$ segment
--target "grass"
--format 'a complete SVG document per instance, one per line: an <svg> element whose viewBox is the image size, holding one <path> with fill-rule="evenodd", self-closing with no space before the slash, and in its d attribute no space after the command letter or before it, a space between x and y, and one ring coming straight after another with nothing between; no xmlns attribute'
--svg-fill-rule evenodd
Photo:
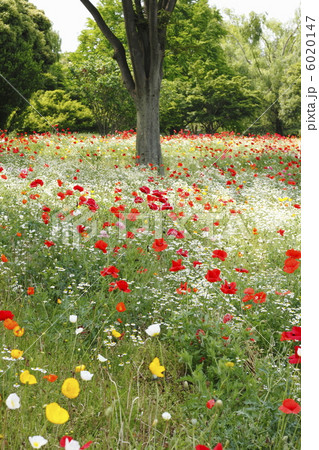
<svg viewBox="0 0 319 450"><path fill-rule="evenodd" d="M0 447L14 449L31 448L28 436L41 435L48 440L46 448L58 448L61 437L67 434L83 444L93 440L92 448L110 449L194 449L199 443L212 449L220 442L226 449L300 449L300 414L285 414L278 409L284 399L291 398L300 403L300 365L288 362L298 341L280 341L281 333L300 324L300 269L288 274L283 269L288 249L300 249L300 152L298 139L273 136L247 138L230 134L197 137L182 135L162 138L165 176L158 176L155 170L136 167L134 137L128 134L106 137L61 133L56 135L2 136L0 140L0 245L0 275L1 309L13 311L14 318L25 331L20 338L3 326L1 333L0 384L2 421ZM47 420L44 406L55 401L69 412L70 419L59 426ZM81 390L78 398L68 399L61 393L61 384L68 377L78 378ZM265 303L242 302L247 287L266 294ZM165 367L164 378L154 378L148 366L156 356ZM14 410L7 408L5 401L11 392L19 395L22 407ZM110 283L125 279L131 292L109 291ZM19 376L26 369L37 378L37 385L21 384ZM219 268L222 281L210 282L205 279L206 271ZM100 272L109 265L119 268L119 277L101 276ZM161 323L161 333L154 338L144 331L153 323ZM76 369L81 364L94 375L90 381L84 381ZM225 281L236 283L236 293L228 294L220 290ZM163 252L154 252L153 241L161 238L168 243ZM211 258L215 249L227 251L227 259ZM99 239L108 244L106 254L94 246ZM169 270L179 258L185 268L175 272ZM11 358L12 348L25 351L20 359ZM99 208L90 209L85 200L93 198ZM59 378L51 383L42 377L53 373ZM167 234L171 229L182 231L184 237ZM154 205L163 206L165 202L173 208L160 211ZM127 310L118 313L116 306L122 301ZM218 402L210 409L205 405L211 398ZM30 188L30 182L39 179L44 183ZM171 413L171 420L162 419L163 412ZM69 322L69 315L77 315L76 323ZM144 185L150 189L149 195L139 189ZM28 295L28 287L34 287L34 294ZM143 203L133 202L136 197L142 197ZM233 316L229 321L223 320L226 314ZM114 338L113 329L122 335ZM44 241L54 242L49 248Z"/></svg>

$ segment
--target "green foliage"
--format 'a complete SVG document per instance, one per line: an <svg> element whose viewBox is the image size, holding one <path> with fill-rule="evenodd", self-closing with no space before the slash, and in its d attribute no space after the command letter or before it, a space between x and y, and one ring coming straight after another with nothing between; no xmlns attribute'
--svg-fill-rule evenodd
<svg viewBox="0 0 319 450"><path fill-rule="evenodd" d="M226 32L221 16L218 10L210 7L207 0L179 0L177 3L167 31L167 48L164 63L164 78L171 80L175 80L178 78L182 80L192 80L196 74L196 67L200 66L205 70L218 70L218 73L227 73L228 69L220 43L222 38Z"/></svg>
<svg viewBox="0 0 319 450"><path fill-rule="evenodd" d="M216 76L214 72L209 72L200 79L187 98L190 108L189 119L190 123L199 123L206 132L213 133L220 129L225 130L241 131L243 127L243 119L253 117L259 104L259 99L256 92L250 91L248 80L244 77L238 76L228 77L225 75Z"/></svg>
<svg viewBox="0 0 319 450"><path fill-rule="evenodd" d="M44 132L50 130L50 125L56 126L60 129L65 128L85 130L91 130L93 127L93 117L91 111L83 104L76 100L72 100L69 94L60 89L50 91L38 91L33 94L31 98L31 103L34 107L33 109L29 106L21 116L15 122L13 117L11 126L22 131L31 131ZM40 116L34 109L34 108L42 115Z"/></svg>
<svg viewBox="0 0 319 450"><path fill-rule="evenodd" d="M242 16L238 17L228 12L229 18L227 25L228 32L223 45L227 59L236 72L248 77L252 89L258 91L262 101L260 109L260 114L267 111L249 131L261 134L266 132L283 134L298 133L300 129L300 112L301 92L299 79L300 73L298 66L300 59L300 14L297 10L294 20L285 24L273 19L267 19L266 14L257 14L252 11L248 17Z"/></svg>
<svg viewBox="0 0 319 450"><path fill-rule="evenodd" d="M300 135L301 111L301 103L300 99L301 87L301 65L298 61L296 64L292 65L284 75L283 78L283 83L280 89L280 101L279 99L280 107L279 116L286 128L289 134Z"/></svg>
<svg viewBox="0 0 319 450"><path fill-rule="evenodd" d="M165 131L168 134L172 134L176 131L185 128L188 124L187 117L188 107L186 95L186 92L190 90L191 86L190 82L178 79L174 80L170 80L164 79L162 83L160 102L160 118L161 130Z"/></svg>
<svg viewBox="0 0 319 450"><path fill-rule="evenodd" d="M42 74L57 58L58 51L60 46L58 35L52 31L51 24L48 18L31 3L25 0L2 0L0 4L0 62L1 74L8 79L9 82L27 98L35 91L42 88ZM0 128L5 126L6 119L13 109L24 104L24 100L5 82L3 78L0 78L0 96L1 100L0 109Z"/></svg>
<svg viewBox="0 0 319 450"><path fill-rule="evenodd" d="M167 47L164 63L164 77L162 85L160 108L161 122L161 131L170 133L185 127L199 127L205 131L230 128L239 129L245 118L250 117L259 103L255 93L249 93L247 81L243 77L239 78L227 62L220 42L227 32L218 10L209 6L207 0L180 0L177 4L167 30ZM129 128L135 126L134 107L122 85L116 64L110 58L113 52L93 20L89 20L87 29L81 33L79 49L71 57L72 64L67 78L70 82L68 89L91 108L100 132L104 134L110 130ZM124 25L122 19L121 6L118 1L108 2L102 1L99 10L113 32L126 44Z"/></svg>
<svg viewBox="0 0 319 450"><path fill-rule="evenodd" d="M66 84L66 88L74 98L77 98L89 107L93 115L95 123L99 131L102 135L119 130L129 129L135 126L135 109L134 104L122 83L119 68L116 62L110 57L101 54L99 58L92 55L85 56L78 53L71 56L67 67Z"/></svg>

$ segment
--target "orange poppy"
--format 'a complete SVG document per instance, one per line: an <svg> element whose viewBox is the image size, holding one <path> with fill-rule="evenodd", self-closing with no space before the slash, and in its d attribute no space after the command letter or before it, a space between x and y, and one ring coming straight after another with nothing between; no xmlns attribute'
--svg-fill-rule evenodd
<svg viewBox="0 0 319 450"><path fill-rule="evenodd" d="M124 303L122 302L121 302L117 304L116 309L118 312L122 312L126 311L126 308Z"/></svg>
<svg viewBox="0 0 319 450"><path fill-rule="evenodd" d="M43 378L48 380L49 382L53 382L57 380L58 376L53 374L51 374L43 376Z"/></svg>
<svg viewBox="0 0 319 450"><path fill-rule="evenodd" d="M8 330L13 330L17 325L18 327L18 323L15 321L9 318L5 319L3 323L5 328L10 329Z"/></svg>

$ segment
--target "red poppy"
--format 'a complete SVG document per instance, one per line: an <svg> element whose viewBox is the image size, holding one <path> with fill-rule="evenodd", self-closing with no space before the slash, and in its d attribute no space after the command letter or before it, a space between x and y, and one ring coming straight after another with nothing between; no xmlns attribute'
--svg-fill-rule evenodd
<svg viewBox="0 0 319 450"><path fill-rule="evenodd" d="M284 235L285 231L286 230L280 229L276 232L279 233L282 237Z"/></svg>
<svg viewBox="0 0 319 450"><path fill-rule="evenodd" d="M142 186L140 189L141 192L148 194L150 193L150 188L149 188L146 186Z"/></svg>
<svg viewBox="0 0 319 450"><path fill-rule="evenodd" d="M33 188L39 186L37 185L43 186L44 183L43 182L41 179L36 179L30 183L30 187Z"/></svg>
<svg viewBox="0 0 319 450"><path fill-rule="evenodd" d="M85 226L83 225L79 225L75 228L77 228L78 233L80 233L80 234L84 232L85 232Z"/></svg>
<svg viewBox="0 0 319 450"><path fill-rule="evenodd" d="M235 294L237 291L236 286L236 282L232 282L228 283L226 279L225 282L220 288L221 291L226 294Z"/></svg>
<svg viewBox="0 0 319 450"><path fill-rule="evenodd" d="M169 271L174 272L175 272L185 269L186 267L182 265L182 259L180 259L176 261L172 260L172 266L169 270Z"/></svg>
<svg viewBox="0 0 319 450"><path fill-rule="evenodd" d="M131 221L136 221L138 216L140 215L140 213L136 208L132 208L130 213L127 215L127 219Z"/></svg>
<svg viewBox="0 0 319 450"><path fill-rule="evenodd" d="M285 260L283 271L284 271L287 273L292 273L296 270L297 270L301 262L293 258L289 258Z"/></svg>
<svg viewBox="0 0 319 450"><path fill-rule="evenodd" d="M88 448L89 446L90 448L90 445L94 442L92 441L88 441L87 443L80 447L80 450L84 450Z"/></svg>
<svg viewBox="0 0 319 450"><path fill-rule="evenodd" d="M14 315L11 311L7 310L0 310L0 321L3 321L7 319L11 319L12 320L14 316Z"/></svg>
<svg viewBox="0 0 319 450"><path fill-rule="evenodd" d="M245 302L249 301L253 299L254 295L255 292L253 288L248 288L244 290L245 295L246 294L242 299L243 302Z"/></svg>
<svg viewBox="0 0 319 450"><path fill-rule="evenodd" d="M280 340L281 341L290 340L294 340L301 341L301 327L295 326L293 326L291 331L282 332L282 334Z"/></svg>
<svg viewBox="0 0 319 450"><path fill-rule="evenodd" d="M164 250L168 247L168 245L164 239L162 238L158 239L155 239L153 244L152 247L156 252L160 252Z"/></svg>
<svg viewBox="0 0 319 450"><path fill-rule="evenodd" d="M286 256L287 256L294 259L300 259L301 257L301 251L293 250L295 249L291 249L286 251Z"/></svg>
<svg viewBox="0 0 319 450"><path fill-rule="evenodd" d="M49 248L50 247L55 245L55 243L53 241L45 240L44 244Z"/></svg>
<svg viewBox="0 0 319 450"><path fill-rule="evenodd" d="M278 291L275 291L275 294L282 296L286 295L292 292L288 290L288 291L282 293Z"/></svg>
<svg viewBox="0 0 319 450"><path fill-rule="evenodd" d="M218 269L211 269L213 270L208 270L206 275L205 276L206 280L210 282L217 282L222 281L220 277L220 270Z"/></svg>
<svg viewBox="0 0 319 450"><path fill-rule="evenodd" d="M289 363L292 364L300 364L301 362L301 358L300 354L301 348L300 346L295 346L295 351L294 355L289 356Z"/></svg>
<svg viewBox="0 0 319 450"><path fill-rule="evenodd" d="M177 254L183 256L183 257L187 257L188 255L188 251L186 250L180 249L176 251Z"/></svg>
<svg viewBox="0 0 319 450"><path fill-rule="evenodd" d="M222 261L226 261L224 260L226 259L228 255L227 252L223 251L224 250L220 250L216 249L218 250L214 250L212 256L214 258L218 258Z"/></svg>
<svg viewBox="0 0 319 450"><path fill-rule="evenodd" d="M185 235L183 231L180 231L172 228L167 231L167 235L171 235L176 237L177 239L181 239L185 237Z"/></svg>
<svg viewBox="0 0 319 450"><path fill-rule="evenodd" d="M96 211L99 209L99 206L94 199L90 198L88 198L83 204L87 205L91 211L95 212Z"/></svg>
<svg viewBox="0 0 319 450"><path fill-rule="evenodd" d="M43 219L44 224L48 224L50 219L50 217L48 213L47 212L43 212L42 217L42 221Z"/></svg>
<svg viewBox="0 0 319 450"><path fill-rule="evenodd" d="M132 292L131 291L128 287L128 283L124 280L118 280L120 281L112 282L110 285L109 291L114 291L112 290L118 289L126 293Z"/></svg>
<svg viewBox="0 0 319 450"><path fill-rule="evenodd" d="M195 450L210 450L210 448L204 445L197 445L195 448Z"/></svg>
<svg viewBox="0 0 319 450"><path fill-rule="evenodd" d="M223 317L223 323L226 323L233 319L234 316L228 313Z"/></svg>
<svg viewBox="0 0 319 450"><path fill-rule="evenodd" d="M256 293L253 297L253 302L257 304L262 303L264 303L266 300L266 296L267 294L263 292L258 292L260 293Z"/></svg>
<svg viewBox="0 0 319 450"><path fill-rule="evenodd" d="M122 312L126 311L126 308L124 303L122 302L121 302L116 305L116 309L118 312Z"/></svg>
<svg viewBox="0 0 319 450"><path fill-rule="evenodd" d="M198 261L194 261L193 263L193 267L196 267L198 265L202 265L203 263Z"/></svg>
<svg viewBox="0 0 319 450"><path fill-rule="evenodd" d="M250 272L246 269L242 268L235 268L236 271L242 273L248 273Z"/></svg>
<svg viewBox="0 0 319 450"><path fill-rule="evenodd" d="M209 399L211 400L207 401L206 406L208 409L212 409L215 404L215 400L213 399Z"/></svg>
<svg viewBox="0 0 319 450"><path fill-rule="evenodd" d="M299 404L292 399L288 398L289 399L285 399L282 404L278 409L287 414L298 414L301 410L301 408Z"/></svg>
<svg viewBox="0 0 319 450"><path fill-rule="evenodd" d="M34 295L35 289L34 287L28 287L27 292L28 295Z"/></svg>
<svg viewBox="0 0 319 450"><path fill-rule="evenodd" d="M221 443L219 443L212 449L215 450L223 450L223 447Z"/></svg>
<svg viewBox="0 0 319 450"><path fill-rule="evenodd" d="M116 278L118 277L119 269L118 269L114 266L110 266L108 267L103 269L100 273L103 277L108 275L112 275L115 279Z"/></svg>
<svg viewBox="0 0 319 450"><path fill-rule="evenodd" d="M67 438L69 442L73 440L74 439L70 436L66 435L62 437L59 442L60 447L65 448Z"/></svg>
<svg viewBox="0 0 319 450"><path fill-rule="evenodd" d="M81 186L79 185L77 185L72 188L75 190L79 190L77 191L81 192L85 189Z"/></svg>
<svg viewBox="0 0 319 450"><path fill-rule="evenodd" d="M56 194L61 198L59 199L63 200L66 196L64 193L60 192Z"/></svg>
<svg viewBox="0 0 319 450"><path fill-rule="evenodd" d="M95 244L94 248L100 249L103 253L107 253L106 247L107 249L108 245L108 244L102 240L98 240Z"/></svg>
<svg viewBox="0 0 319 450"><path fill-rule="evenodd" d="M189 288L187 288L187 282L183 283L181 281L180 288L177 288L176 291L178 294L187 294L187 292L191 292L191 289Z"/></svg>

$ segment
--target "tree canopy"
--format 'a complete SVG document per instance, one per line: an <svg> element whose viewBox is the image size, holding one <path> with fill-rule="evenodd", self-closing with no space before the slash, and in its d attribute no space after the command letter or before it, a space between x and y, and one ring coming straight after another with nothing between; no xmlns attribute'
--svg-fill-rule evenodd
<svg viewBox="0 0 319 450"><path fill-rule="evenodd" d="M42 75L57 58L60 47L60 41L58 35L52 30L51 23L44 13L36 8L33 4L25 0L1 0L0 5L0 73L19 91L27 98L35 91L42 87ZM7 119L11 112L20 105L24 105L24 101L17 92L12 89L2 77L0 77L0 96L1 100L0 109L0 128L4 126Z"/></svg>

